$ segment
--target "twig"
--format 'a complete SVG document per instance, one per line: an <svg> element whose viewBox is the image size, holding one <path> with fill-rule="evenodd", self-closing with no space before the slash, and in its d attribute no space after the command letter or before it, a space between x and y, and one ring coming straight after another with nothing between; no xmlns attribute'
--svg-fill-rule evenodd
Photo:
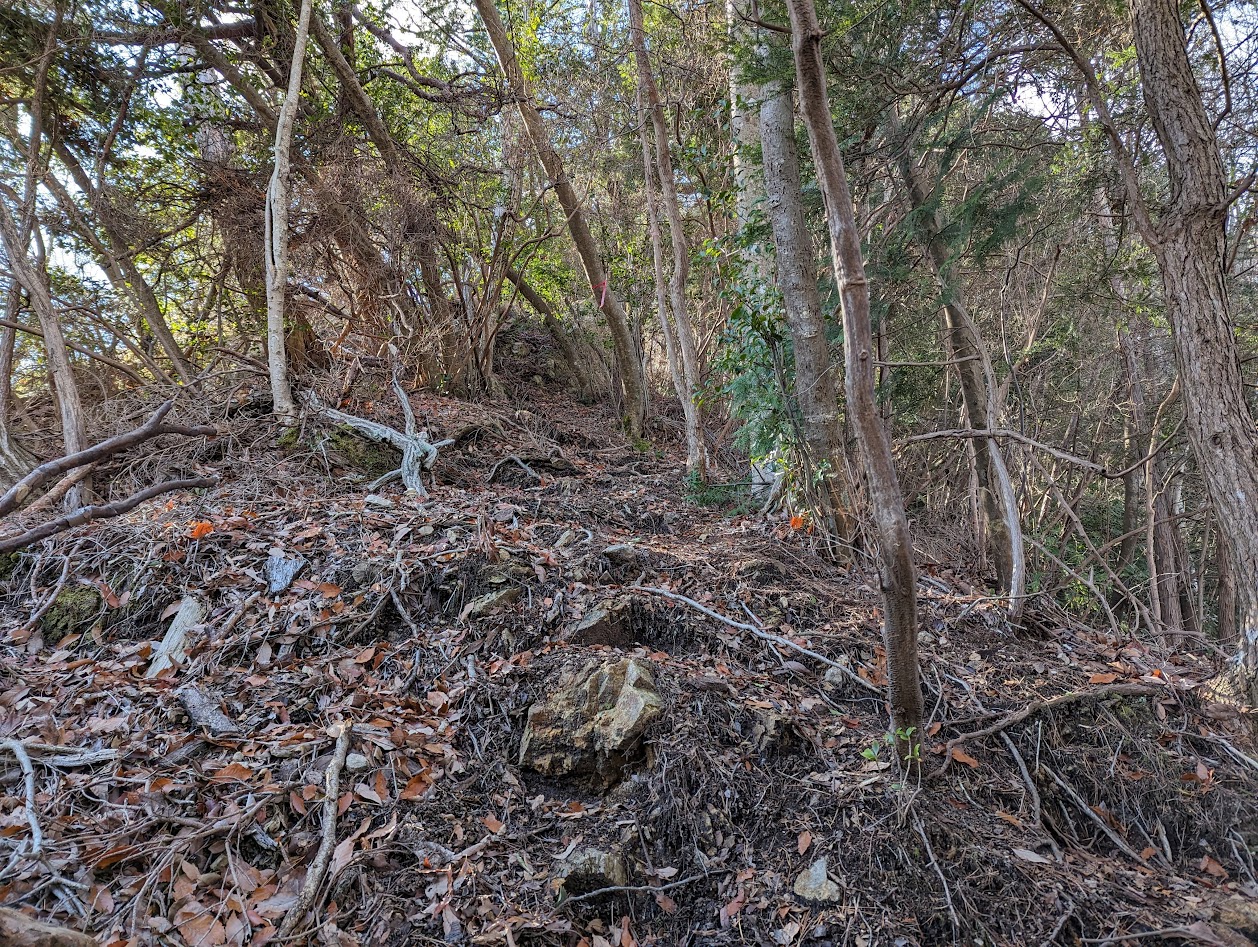
<svg viewBox="0 0 1258 947"><path fill-rule="evenodd" d="M33 765L26 748L21 742L11 739L0 740L0 748L6 749L14 755L21 767L24 779L26 800L25 805L26 813L32 836L31 855L38 855L42 850L42 842L43 838L35 807L36 794Z"/></svg>
<svg viewBox="0 0 1258 947"><path fill-rule="evenodd" d="M786 638L766 631L758 626L733 620L717 612L686 596L663 589L639 585L629 586L630 590L646 592L684 603L731 627L747 631L761 639L785 646L838 670L859 686L876 694L882 695L881 689L860 677L848 667L800 645Z"/></svg>
<svg viewBox="0 0 1258 947"><path fill-rule="evenodd" d="M527 474L540 482L543 479L530 467L514 455L510 455L495 463L489 474L486 482L492 484L494 481L500 468L509 461L513 461L517 465Z"/></svg>
<svg viewBox="0 0 1258 947"><path fill-rule="evenodd" d="M1097 700L1112 696L1148 696L1167 692L1167 688L1133 683L1122 683L1102 686L1090 691L1070 692L1029 704L1019 710L1009 714L987 727L958 736L948 741L946 749L949 756L954 748L964 742L998 733L1020 722L1037 713L1077 702Z"/></svg>
<svg viewBox="0 0 1258 947"><path fill-rule="evenodd" d="M278 939L282 940L288 936L314 905L316 896L326 874L335 847L337 818L341 773L346 761L350 743L351 723L341 723L333 756L325 773L325 798L323 806L323 827L321 843L296 901L285 915L278 932Z"/></svg>
<svg viewBox="0 0 1258 947"><path fill-rule="evenodd" d="M33 629L55 602L65 586L69 575L72 555L65 555L63 565L59 578L50 594L37 608L19 630L20 634Z"/></svg>
<svg viewBox="0 0 1258 947"><path fill-rule="evenodd" d="M955 932L960 932L961 925L954 906L949 886L941 867L937 860L927 834L924 829L919 818L914 816L914 826L925 847L930 863L942 885L949 914Z"/></svg>
<svg viewBox="0 0 1258 947"><path fill-rule="evenodd" d="M1084 814L1100 828L1121 851L1142 865L1149 867L1147 860L1138 853L1113 830L1079 794L1076 790L1062 779L1046 764L1042 762L1039 765L1076 804Z"/></svg>
<svg viewBox="0 0 1258 947"><path fill-rule="evenodd" d="M560 903L564 905L579 902L614 893L630 893L661 892L695 882L709 876L701 874L692 876L659 886L646 885L609 886L566 898Z"/></svg>

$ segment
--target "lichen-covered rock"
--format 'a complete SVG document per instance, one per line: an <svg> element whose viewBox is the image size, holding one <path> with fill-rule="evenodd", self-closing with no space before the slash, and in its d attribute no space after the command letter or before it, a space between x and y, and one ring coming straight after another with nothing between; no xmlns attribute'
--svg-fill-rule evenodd
<svg viewBox="0 0 1258 947"><path fill-rule="evenodd" d="M103 603L100 594L95 587L83 585L65 587L57 596L52 605L41 618L40 626L42 637L47 645L55 645L71 634L87 632L100 615Z"/></svg>
<svg viewBox="0 0 1258 947"><path fill-rule="evenodd" d="M1216 909L1214 917L1219 922L1250 938L1258 938L1258 900L1239 896L1233 896L1222 902Z"/></svg>
<svg viewBox="0 0 1258 947"><path fill-rule="evenodd" d="M823 857L814 862L796 877L793 887L794 893L799 897L807 901L821 903L839 901L842 896L842 889L827 876L827 859Z"/></svg>
<svg viewBox="0 0 1258 947"><path fill-rule="evenodd" d="M521 749L520 764L549 776L589 777L607 786L621 779L625 764L640 755L643 732L662 714L662 702L649 666L635 659L593 659L580 668L565 670L550 686L546 695L531 707Z"/></svg>
<svg viewBox="0 0 1258 947"><path fill-rule="evenodd" d="M568 896L583 894L609 887L625 886L628 882L628 874L624 859L619 853L592 846L586 846L577 849L560 863L559 873L564 879L564 890Z"/></svg>
<svg viewBox="0 0 1258 947"><path fill-rule="evenodd" d="M0 908L0 943L10 947L96 947L97 941L86 934L44 923L15 910L7 908Z"/></svg>

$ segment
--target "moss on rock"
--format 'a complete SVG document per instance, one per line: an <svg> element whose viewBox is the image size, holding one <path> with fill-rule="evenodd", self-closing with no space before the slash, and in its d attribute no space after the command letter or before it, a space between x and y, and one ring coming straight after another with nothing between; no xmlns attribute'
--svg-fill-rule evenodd
<svg viewBox="0 0 1258 947"><path fill-rule="evenodd" d="M362 436L349 427L342 425L333 430L326 438L326 448L330 457L341 466L360 471L373 480L399 468L401 464L401 453L388 444L374 442Z"/></svg>
<svg viewBox="0 0 1258 947"><path fill-rule="evenodd" d="M87 632L100 613L102 601L99 591L92 586L80 585L63 589L43 616L40 625L45 644L55 645L71 634Z"/></svg>

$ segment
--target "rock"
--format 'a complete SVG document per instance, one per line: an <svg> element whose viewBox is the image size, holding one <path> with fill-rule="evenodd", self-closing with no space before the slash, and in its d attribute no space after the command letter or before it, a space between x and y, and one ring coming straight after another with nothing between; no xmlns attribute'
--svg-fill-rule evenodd
<svg viewBox="0 0 1258 947"><path fill-rule="evenodd" d="M582 619L570 629L570 637L573 642L585 645L603 645L628 648L635 643L630 621L630 600L626 598L619 598L603 602L586 612Z"/></svg>
<svg viewBox="0 0 1258 947"><path fill-rule="evenodd" d="M585 846L577 849L561 862L559 872L564 879L564 890L568 896L583 894L609 887L622 886L628 884L628 875L624 859L620 854L591 846Z"/></svg>
<svg viewBox="0 0 1258 947"><path fill-rule="evenodd" d="M805 900L815 902L833 902L841 900L843 890L827 876L827 859L823 857L814 862L796 877L793 888L795 894Z"/></svg>
<svg viewBox="0 0 1258 947"><path fill-rule="evenodd" d="M306 558L299 556L290 560L279 552L272 552L268 558L265 569L268 582L268 592L272 595L285 591L291 584L297 575L307 563Z"/></svg>
<svg viewBox="0 0 1258 947"><path fill-rule="evenodd" d="M461 620L480 617L491 612L501 605L511 604L519 598L521 591L518 586L510 586L478 597L464 607L459 616Z"/></svg>
<svg viewBox="0 0 1258 947"><path fill-rule="evenodd" d="M351 753L347 755L345 765L347 770L354 772L359 772L368 769L368 760L363 754L357 753Z"/></svg>
<svg viewBox="0 0 1258 947"><path fill-rule="evenodd" d="M1214 919L1219 922L1252 939L1258 938L1258 900L1233 895L1215 908Z"/></svg>
<svg viewBox="0 0 1258 947"><path fill-rule="evenodd" d="M364 497L364 505L384 509L394 509L396 505L393 501L385 497L374 494L370 494Z"/></svg>
<svg viewBox="0 0 1258 947"><path fill-rule="evenodd" d="M662 703L649 666L635 659L605 660L593 659L577 670L568 669L546 689L548 694L530 708L520 754L520 764L548 776L590 777L607 786L620 780L624 766L640 753L642 735L663 713Z"/></svg>
<svg viewBox="0 0 1258 947"><path fill-rule="evenodd" d="M98 942L93 938L85 934L41 922L13 909L0 908L0 943L8 947L98 947Z"/></svg>
<svg viewBox="0 0 1258 947"><path fill-rule="evenodd" d="M612 563L620 565L633 565L639 561L640 555L635 546L627 543L611 545L604 549L603 554Z"/></svg>
<svg viewBox="0 0 1258 947"><path fill-rule="evenodd" d="M377 572L375 567L370 561L360 561L353 566L351 572L351 579L355 587L369 586L374 582L377 576Z"/></svg>

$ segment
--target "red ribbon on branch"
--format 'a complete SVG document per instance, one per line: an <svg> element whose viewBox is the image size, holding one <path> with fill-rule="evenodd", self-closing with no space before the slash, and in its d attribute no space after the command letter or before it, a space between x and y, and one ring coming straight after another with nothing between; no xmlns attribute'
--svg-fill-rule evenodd
<svg viewBox="0 0 1258 947"><path fill-rule="evenodd" d="M608 281L606 279L598 284L593 284L592 287L593 291L597 293L601 292L598 305L599 305L600 309L605 305Z"/></svg>

